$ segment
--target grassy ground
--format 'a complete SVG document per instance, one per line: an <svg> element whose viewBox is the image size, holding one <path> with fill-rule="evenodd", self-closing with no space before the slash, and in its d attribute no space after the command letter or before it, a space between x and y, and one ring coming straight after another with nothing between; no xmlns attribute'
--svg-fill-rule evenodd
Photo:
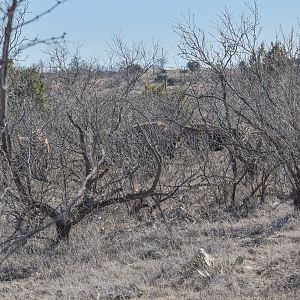
<svg viewBox="0 0 300 300"><path fill-rule="evenodd" d="M62 244L52 251L45 250L42 239L27 244L22 251L18 252L2 265L0 276L0 299L219 299L300 299L300 251L299 247L300 235L300 217L294 213L291 205L286 202L276 207L267 206L259 207L249 215L242 218L236 213L218 213L214 219L208 220L198 216L195 209L179 206L166 210L164 219L158 214L138 222L135 218L128 216L123 206L117 210L105 211L101 216L88 221L85 225L74 229L69 245ZM201 247L214 258L214 265L210 277L204 277L199 273L195 259Z"/></svg>

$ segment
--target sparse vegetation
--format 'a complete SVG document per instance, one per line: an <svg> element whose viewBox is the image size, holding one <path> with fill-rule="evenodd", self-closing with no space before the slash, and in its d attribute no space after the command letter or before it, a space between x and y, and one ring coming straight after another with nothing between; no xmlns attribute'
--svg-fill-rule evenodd
<svg viewBox="0 0 300 300"><path fill-rule="evenodd" d="M167 81L167 85L170 86L175 86L176 80L175 78L168 78Z"/></svg>
<svg viewBox="0 0 300 300"><path fill-rule="evenodd" d="M192 72L198 71L200 68L200 63L197 61L192 61L192 60L187 63L187 68Z"/></svg>
<svg viewBox="0 0 300 300"><path fill-rule="evenodd" d="M11 0L3 7L0 73L0 167L0 298L91 299L252 299L280 298L300 298L299 250L300 168L299 86L298 61L300 47L294 33L268 45L260 43L259 12L255 1L248 7L250 16L241 16L237 26L228 10L224 11L212 33L207 36L191 17L173 27L180 38L180 55L186 59L188 70L164 70L166 59L160 55L158 45L148 50L142 43L129 47L119 36L115 37L110 49L113 59L110 71L99 70L94 61L85 61L78 53L72 54L64 44L55 39L48 52L47 72L34 68L18 68L9 55L20 46L17 42L25 11L21 1ZM155 75L153 68L161 68Z"/></svg>
<svg viewBox="0 0 300 300"><path fill-rule="evenodd" d="M9 93L14 95L10 98L16 99L18 101L25 101L28 99L35 102L35 104L40 106L41 109L45 109L48 105L47 100L45 97L45 86L44 82L42 78L42 74L37 69L33 67L29 68L15 68L12 66L10 66L9 71L9 78L13 78L13 80L8 87L10 88Z"/></svg>

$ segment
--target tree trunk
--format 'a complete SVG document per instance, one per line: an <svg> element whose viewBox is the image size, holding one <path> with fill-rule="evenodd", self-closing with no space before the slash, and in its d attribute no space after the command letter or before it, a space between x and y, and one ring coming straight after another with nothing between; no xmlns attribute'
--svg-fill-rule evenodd
<svg viewBox="0 0 300 300"><path fill-rule="evenodd" d="M294 207L296 210L300 210L300 186L296 186L298 187L294 188L293 193L293 201Z"/></svg>
<svg viewBox="0 0 300 300"><path fill-rule="evenodd" d="M57 242L64 241L68 242L69 240L69 236L71 228L71 223L69 219L70 218L65 218L62 220L60 220L56 222L57 241Z"/></svg>
<svg viewBox="0 0 300 300"><path fill-rule="evenodd" d="M2 50L2 54L0 66L0 129L4 128L5 127L6 119L5 121L6 115L6 107L7 85L7 77L9 58L9 51L11 35L13 28L13 21L14 13L17 7L18 2L17 0L13 0L13 1L7 12L7 23L4 32L4 36Z"/></svg>

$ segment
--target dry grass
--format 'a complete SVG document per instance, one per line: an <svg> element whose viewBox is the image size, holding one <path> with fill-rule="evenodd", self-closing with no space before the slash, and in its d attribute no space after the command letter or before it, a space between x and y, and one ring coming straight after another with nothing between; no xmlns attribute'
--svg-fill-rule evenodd
<svg viewBox="0 0 300 300"><path fill-rule="evenodd" d="M266 206L256 210L246 218L238 218L231 213L219 213L217 222L198 218L193 207L184 208L181 202L181 208L165 209L165 220L158 214L139 223L132 217L128 217L123 206L116 210L104 211L101 218L97 217L87 221L85 225L75 229L69 245L63 244L51 251L46 251L42 242L29 243L2 266L0 277L0 299L7 299L300 299L300 255L299 244L300 238L299 219L289 204L283 204L275 209ZM215 272L208 278L203 278L193 266L193 261L200 248L211 254L214 259Z"/></svg>

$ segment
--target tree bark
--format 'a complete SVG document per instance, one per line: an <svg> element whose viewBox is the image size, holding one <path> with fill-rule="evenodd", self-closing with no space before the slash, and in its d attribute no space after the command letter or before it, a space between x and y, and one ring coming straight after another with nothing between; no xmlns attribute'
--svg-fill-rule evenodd
<svg viewBox="0 0 300 300"><path fill-rule="evenodd" d="M17 7L17 0L13 0L11 5L8 9L7 14L7 23L5 28L3 45L1 62L0 75L0 128L4 128L5 126L6 110L7 82L7 77L9 57L9 51L11 35L13 28L13 21L14 13ZM3 136L2 139L3 141Z"/></svg>

